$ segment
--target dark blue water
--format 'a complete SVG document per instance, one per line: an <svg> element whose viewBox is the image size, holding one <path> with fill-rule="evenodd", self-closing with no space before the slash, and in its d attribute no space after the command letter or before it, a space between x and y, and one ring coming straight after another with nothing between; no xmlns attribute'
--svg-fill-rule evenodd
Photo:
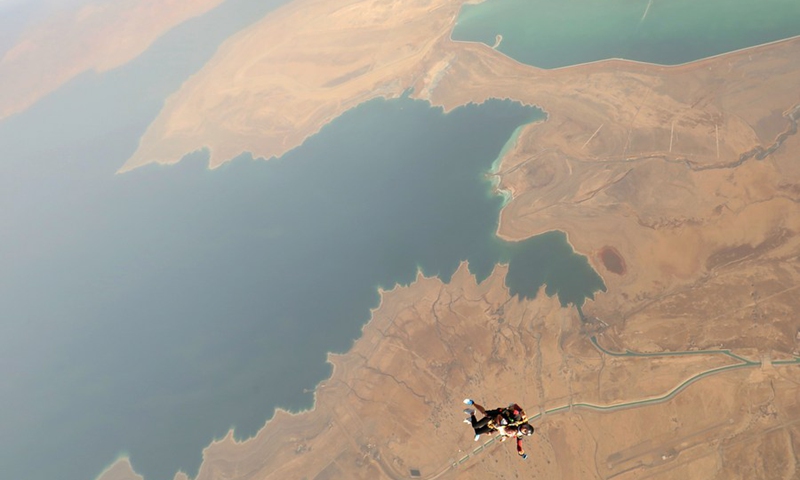
<svg viewBox="0 0 800 480"><path fill-rule="evenodd" d="M0 461L5 479L84 479L94 477L121 452L129 454L135 469L151 480L171 478L177 469L195 474L205 445L234 426L238 437L253 435L278 405L294 409L311 406L309 390L330 374L326 352L348 350L378 300L377 287L412 282L418 267L447 281L463 259L482 280L498 261L510 262L509 285L514 293L532 296L543 283L565 303L580 303L603 285L583 257L574 255L562 234L551 234L510 245L494 236L502 199L493 195L485 173L516 127L542 117L541 111L503 100L459 108L448 114L408 99L371 101L345 114L285 157L264 162L242 158L211 172L200 154L171 167L153 166L114 176L166 95L208 56L216 43L195 38L198 31L214 30L217 44L236 21L211 15L176 30L133 64L103 76L85 75L28 111L0 124L0 227L4 235L0 247L0 361L4 367L0 384L0 430L7 433L0 442Z"/></svg>
<svg viewBox="0 0 800 480"><path fill-rule="evenodd" d="M15 193L2 260L13 277L4 276L3 301L14 322L5 326L4 360L12 366L5 399L4 427L21 434L3 463L18 467L19 478L44 478L60 469L59 478L84 478L125 449L136 468L148 478L169 478L178 467L194 474L202 447L234 425L238 435L252 435L277 406L308 407L312 397L304 391L329 375L325 352L347 350L378 300L376 287L412 282L418 267L447 281L461 260L469 260L474 273L484 279L498 260L511 259L510 283L515 292L532 295L547 280L564 301L580 301L602 285L592 270L563 278L572 263L589 265L572 253L562 234L509 245L494 237L501 199L487 194L491 186L484 173L516 127L539 117L539 111L503 100L460 108L446 115L422 102L403 99L390 102L376 100L347 113L280 160L254 162L244 157L212 172L202 158L188 159L174 167L148 167L115 177L104 159L74 159L52 156L19 167L12 173L32 189ZM37 471L29 452L52 460Z"/></svg>

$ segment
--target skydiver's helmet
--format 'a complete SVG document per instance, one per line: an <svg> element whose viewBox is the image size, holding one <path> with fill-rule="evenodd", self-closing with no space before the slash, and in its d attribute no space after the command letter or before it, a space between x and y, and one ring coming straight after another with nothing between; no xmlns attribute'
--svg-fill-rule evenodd
<svg viewBox="0 0 800 480"><path fill-rule="evenodd" d="M518 431L522 434L526 436L528 436L534 433L534 428L527 422L520 425Z"/></svg>

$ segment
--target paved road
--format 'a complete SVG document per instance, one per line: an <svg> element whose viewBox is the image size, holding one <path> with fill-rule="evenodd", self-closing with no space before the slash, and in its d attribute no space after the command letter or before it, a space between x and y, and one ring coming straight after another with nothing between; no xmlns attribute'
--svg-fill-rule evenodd
<svg viewBox="0 0 800 480"><path fill-rule="evenodd" d="M565 405L547 410L530 417L531 422L544 416L559 413L573 409L585 409L593 411L614 411L662 403L670 400L690 385L706 377L728 371L745 368L760 367L763 362L751 360L735 354L726 349L714 350L702 350L654 353L641 353L628 350L624 352L615 352L607 350L599 344L596 336L591 336L591 343L603 354L616 357L660 357L694 355L724 355L732 358L740 363L714 368L697 374L687 379L662 396L648 398L624 403L605 405L600 405L588 403L577 403ZM431 480L438 478L451 470L459 467L497 442L497 437L493 437L486 442L465 455L455 462L444 466L435 473L424 478ZM800 365L800 357L795 357L791 360L771 361L772 366Z"/></svg>

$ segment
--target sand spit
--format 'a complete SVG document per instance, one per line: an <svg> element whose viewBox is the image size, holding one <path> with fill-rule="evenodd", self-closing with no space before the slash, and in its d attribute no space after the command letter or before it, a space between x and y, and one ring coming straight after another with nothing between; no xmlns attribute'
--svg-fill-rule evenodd
<svg viewBox="0 0 800 480"><path fill-rule="evenodd" d="M129 459L126 457L121 457L99 475L96 480L145 480L142 476L135 473Z"/></svg>
<svg viewBox="0 0 800 480"><path fill-rule="evenodd" d="M343 112L375 97L397 97L410 87L419 87L427 72L433 71L427 81L435 81L438 72L446 76L447 53L441 46L447 42L461 0L386 2L375 0L297 0L277 10L225 42L209 63L168 100L163 110L141 139L139 148L120 170L125 171L151 162L174 163L187 153L204 148L210 149L212 168L246 151L263 158L278 156L293 148Z"/></svg>
<svg viewBox="0 0 800 480"><path fill-rule="evenodd" d="M610 114L623 123L607 124L585 148L590 155L605 146L604 142L630 130L616 147L627 155L664 152L677 154L698 153L721 158L754 139L745 123L751 118L726 118L712 103L708 86L702 92L687 86L739 79L754 85L760 80L747 73L768 68L771 63L797 52L798 39L787 40L677 66L669 67L619 60L609 60L555 70L541 70L515 61L483 44L451 41L450 32L462 3L458 0L439 0L404 3L351 0L327 1L299 0L281 8L225 42L213 59L169 98L163 110L144 135L136 152L120 170L125 171L151 162L174 163L188 153L208 147L212 168L246 151L266 159L286 153L343 112L375 97L395 97L412 87L417 96L449 109L490 98L507 98L542 107L549 112L558 106L580 133L582 146L603 122L590 124L591 120ZM647 125L662 116L673 118L676 123L658 131L659 141L643 145L641 135L655 135ZM717 118L719 142L707 142L705 126L715 127L712 118ZM786 92L792 84L787 77L767 80ZM635 96L657 88L664 93L644 99ZM635 114L640 105L645 111Z"/></svg>
<svg viewBox="0 0 800 480"><path fill-rule="evenodd" d="M0 60L0 120L24 110L74 77L86 71L104 72L123 65L141 54L161 35L189 18L202 14L221 4L223 0L195 0L190 2L175 0L116 0L112 2L95 0L58 11L22 34L19 40Z"/></svg>

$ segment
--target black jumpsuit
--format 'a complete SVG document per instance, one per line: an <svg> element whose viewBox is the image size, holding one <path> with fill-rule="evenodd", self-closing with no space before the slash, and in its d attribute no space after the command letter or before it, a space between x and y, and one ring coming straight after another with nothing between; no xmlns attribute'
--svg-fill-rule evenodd
<svg viewBox="0 0 800 480"><path fill-rule="evenodd" d="M471 423L476 435L480 435L484 434L489 433L495 430L495 427L489 425L490 422L494 420L497 416L501 414L501 409L495 409L486 411L486 416L479 420L478 421L473 413L471 416Z"/></svg>

